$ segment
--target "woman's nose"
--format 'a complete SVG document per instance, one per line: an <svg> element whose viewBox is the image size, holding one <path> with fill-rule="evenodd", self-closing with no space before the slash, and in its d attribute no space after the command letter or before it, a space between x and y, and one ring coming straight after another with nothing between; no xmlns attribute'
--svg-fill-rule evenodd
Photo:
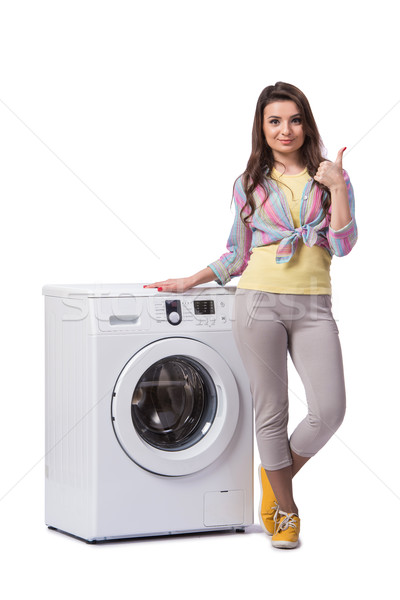
<svg viewBox="0 0 400 600"><path fill-rule="evenodd" d="M282 121L282 126L281 133L284 134L289 134L291 129L290 128L290 123L291 122L287 121L288 122Z"/></svg>

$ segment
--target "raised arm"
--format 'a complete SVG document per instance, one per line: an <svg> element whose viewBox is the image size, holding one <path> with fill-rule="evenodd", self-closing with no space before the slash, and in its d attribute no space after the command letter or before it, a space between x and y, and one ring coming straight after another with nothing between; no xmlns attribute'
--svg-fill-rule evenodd
<svg viewBox="0 0 400 600"><path fill-rule="evenodd" d="M331 218L330 225L328 229L328 240L331 250L337 256L345 256L350 252L356 243L358 234L355 216L355 205L353 188L347 173L342 167L342 159L345 148L339 151L335 162L323 161L319 166L315 179L329 188L331 193Z"/></svg>

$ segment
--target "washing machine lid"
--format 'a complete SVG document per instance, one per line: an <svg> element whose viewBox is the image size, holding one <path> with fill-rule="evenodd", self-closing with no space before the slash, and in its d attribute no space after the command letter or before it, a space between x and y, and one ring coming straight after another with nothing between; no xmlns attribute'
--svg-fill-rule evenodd
<svg viewBox="0 0 400 600"><path fill-rule="evenodd" d="M145 297L174 295L170 293L158 292L156 288L144 288L145 283L123 283L119 284L64 284L47 285L43 286L42 291L43 295L63 298L80 297L84 298L89 297L95 298L129 296L138 296ZM184 295L194 296L211 293L215 295L231 294L236 292L236 284L229 284L223 287L214 282L206 284L200 285L188 290Z"/></svg>
<svg viewBox="0 0 400 600"><path fill-rule="evenodd" d="M213 464L226 449L234 436L239 416L239 394L235 378L225 359L213 348L200 341L179 337L158 340L145 347L132 357L119 376L113 392L112 407L112 417L115 434L122 448L135 463L151 472L168 476L180 476L192 474Z"/></svg>

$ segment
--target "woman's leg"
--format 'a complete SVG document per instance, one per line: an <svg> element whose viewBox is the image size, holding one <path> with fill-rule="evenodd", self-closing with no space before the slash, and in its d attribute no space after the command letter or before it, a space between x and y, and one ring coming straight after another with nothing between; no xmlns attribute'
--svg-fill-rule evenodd
<svg viewBox="0 0 400 600"><path fill-rule="evenodd" d="M271 485L280 509L281 510L288 513L294 513L299 514L297 506L293 498L292 483L292 466L277 470L266 470L267 476Z"/></svg>
<svg viewBox="0 0 400 600"><path fill-rule="evenodd" d="M293 462L291 466L274 471L266 470L267 476L271 485L280 508L283 512L291 513L293 512L299 515L298 509L293 497L292 480L295 475L309 459L309 457L303 457L298 455L291 450L292 458Z"/></svg>
<svg viewBox="0 0 400 600"><path fill-rule="evenodd" d="M316 296L293 297L293 319L288 327L289 353L305 387L308 409L308 414L293 432L290 438L290 448L293 461L290 468L266 472L281 509L286 512L298 512L296 504L293 498L291 478L301 469L304 464L322 448L339 427L345 414L345 391L342 358L337 326L331 312L331 301L329 296ZM296 319L296 315L302 316Z"/></svg>
<svg viewBox="0 0 400 600"><path fill-rule="evenodd" d="M292 449L291 452L293 461L292 466L292 479L310 458L311 457L304 457L297 455Z"/></svg>
<svg viewBox="0 0 400 600"><path fill-rule="evenodd" d="M257 439L261 460L281 509L287 512L298 512L293 497L292 478L302 467L329 439L341 424L345 410L345 393L342 360L337 327L331 312L330 296L285 296L280 300L279 295L242 291L237 296L237 314L234 329L235 338L250 379L255 408ZM288 349L305 387L309 412L292 434L289 448L286 442L287 414L288 409L286 355Z"/></svg>
<svg viewBox="0 0 400 600"><path fill-rule="evenodd" d="M257 442L262 465L265 470L281 470L288 466L291 472L292 458L287 434L288 412L287 362L288 338L286 329L279 317L280 305L278 295L246 290L238 290L235 301L235 319L233 325L233 331L238 348L248 375L254 404Z"/></svg>
<svg viewBox="0 0 400 600"><path fill-rule="evenodd" d="M292 323L289 339L289 350L293 363L301 378L305 388L308 411L307 415L299 424L293 432L290 438L291 451L304 458L314 456L327 442L338 429L344 418L346 405L346 399L342 357L337 325L331 313L331 301L329 296L316 296L309 298L305 297L297 300L308 304L307 313L304 318Z"/></svg>

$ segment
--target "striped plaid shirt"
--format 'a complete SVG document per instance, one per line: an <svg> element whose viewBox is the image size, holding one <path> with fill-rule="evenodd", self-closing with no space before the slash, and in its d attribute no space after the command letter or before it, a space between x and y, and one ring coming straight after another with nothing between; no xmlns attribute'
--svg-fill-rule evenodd
<svg viewBox="0 0 400 600"><path fill-rule="evenodd" d="M219 259L208 265L215 273L222 286L234 277L242 274L248 263L253 248L279 242L276 254L276 263L284 263L289 262L297 248L299 239L303 239L306 246L318 245L326 249L330 255L343 256L350 252L357 240L357 229L355 214L354 191L347 172L343 169L343 173L347 188L352 219L345 227L336 231L330 227L331 207L324 218L321 204L324 193L310 177L303 191L300 206L300 227L295 228L289 206L285 196L275 180L266 177L264 184L268 190L268 197L265 202L265 189L259 185L253 193L256 209L246 226L241 220L240 212L246 201L242 177L237 179L234 188L235 219L227 243L227 251ZM250 208L246 207L243 216L250 214Z"/></svg>

